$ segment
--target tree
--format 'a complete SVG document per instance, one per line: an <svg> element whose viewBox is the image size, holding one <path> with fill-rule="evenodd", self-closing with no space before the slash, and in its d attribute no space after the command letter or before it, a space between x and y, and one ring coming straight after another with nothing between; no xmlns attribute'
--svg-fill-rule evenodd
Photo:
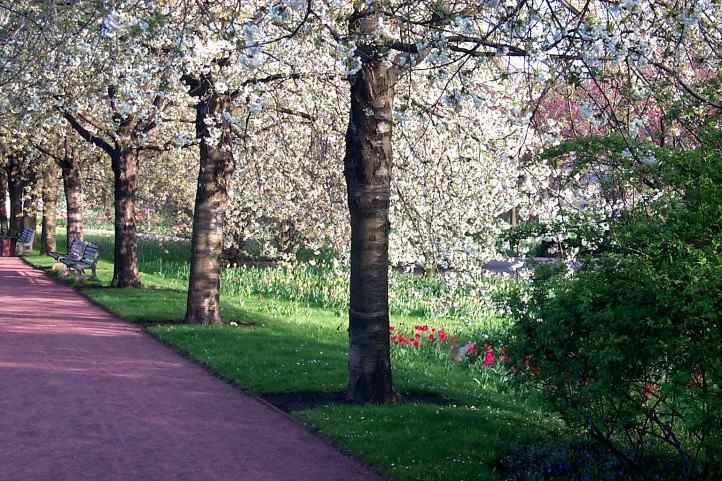
<svg viewBox="0 0 722 481"><path fill-rule="evenodd" d="M109 108L104 112L109 121L105 122L86 112L73 113L65 104L66 100L58 104L58 109L69 124L85 141L99 148L110 158L114 179L115 238L114 249L114 272L111 284L114 287L140 287L141 283L138 271L136 215L136 195L138 187L138 164L143 152L156 153L164 150L168 147L149 144L148 137L160 122L160 116L169 103L168 99L161 93L156 92L149 104L131 105L129 99L119 98L119 87L109 79L104 100ZM161 78L160 85L165 82ZM133 95L132 89L129 96Z"/></svg>
<svg viewBox="0 0 722 481"><path fill-rule="evenodd" d="M55 159L60 167L62 176L67 215L66 224L66 236L68 247L73 240L82 240L83 236L83 203L82 199L79 157L77 150L72 146L67 133L64 139L63 156Z"/></svg>
<svg viewBox="0 0 722 481"><path fill-rule="evenodd" d="M99 147L110 157L114 178L115 220L114 265L113 279L111 283L112 287L140 287L141 283L138 270L135 207L136 194L138 186L137 176L138 172L139 150L132 145L137 135L144 133L145 127L139 128L139 119L130 117L120 124L117 130L111 129L112 135L110 140L99 137L82 125L74 116L67 112L63 112L64 117L83 139Z"/></svg>
<svg viewBox="0 0 722 481"><path fill-rule="evenodd" d="M391 366L389 350L388 260L389 209L392 160L392 120L394 93L399 74L398 68L383 59L373 45L362 45L362 67L350 77L351 91L351 108L347 133L344 165L351 222L351 255L349 321L349 375L347 396L352 401L386 403L394 399L391 377ZM370 12L357 12L350 20L350 31L372 36L377 33L372 29L378 28L378 18Z"/></svg>
<svg viewBox="0 0 722 481"><path fill-rule="evenodd" d="M0 235L4 235L7 234L9 226L8 225L7 203L8 186L7 179L7 175L4 168L0 168Z"/></svg>
<svg viewBox="0 0 722 481"><path fill-rule="evenodd" d="M672 15L650 18L641 36L636 2L627 2L622 6L588 0L578 7L565 2L418 2L412 5L405 2L342 2L333 6L310 3L285 10L280 18L269 20L269 33L281 21L287 32L310 31L309 18L319 19L316 34L323 37L346 67L351 85L351 108L346 145L345 169L352 226L349 385L347 395L352 400L383 402L392 399L387 347L381 337L388 335L387 248L388 216L388 186L391 175L391 134L395 100L393 93L401 72L413 75L422 68L451 94L456 94L449 101L457 104L464 98L486 96L474 81L476 70L494 69L504 76L521 75L539 83L529 89L529 105L521 109L520 117L532 118L534 107L533 97L545 93L546 81L538 81L550 72L561 72L563 77L573 79L583 75L597 77L605 64L615 69L620 58L631 64L647 63L663 70L660 60L676 51L665 48L674 44L668 37L659 38L655 23L663 20L678 26L681 17L690 18L715 39L719 36L709 19L718 8L710 4L672 7ZM669 11L671 7L650 1L653 12ZM650 48L653 41L662 48ZM524 59L511 63L510 58ZM700 21L704 14L712 15Z"/></svg>
<svg viewBox="0 0 722 481"><path fill-rule="evenodd" d="M80 151L77 139L73 139L74 134L68 127L59 130L59 136L54 135L53 128L46 126L48 132L46 139L49 143L44 145L39 142L32 143L34 147L43 154L52 160L61 171L63 182L66 210L66 236L68 248L72 241L83 239L83 207L80 162ZM57 191L57 169L50 165L45 172L51 177L46 177L43 189L44 193L46 188ZM53 186L46 182L54 182Z"/></svg>
<svg viewBox="0 0 722 481"><path fill-rule="evenodd" d="M9 233L16 236L22 231L24 218L23 209L23 205L24 181L22 175L22 159L17 153L9 155L6 159L6 172L10 205Z"/></svg>
<svg viewBox="0 0 722 481"><path fill-rule="evenodd" d="M201 75L196 78L187 76L185 81L189 84L190 94L198 98L196 106L196 135L200 142L200 163L193 220L189 284L185 322L190 323L216 324L221 322L220 307L220 269L219 260L223 247L223 233L224 219L228 196L227 187L234 168L230 123L226 115L231 109L231 99L229 95L218 92L210 75ZM211 142L211 128L217 140Z"/></svg>
<svg viewBox="0 0 722 481"><path fill-rule="evenodd" d="M23 199L23 229L31 229L34 233L37 228L38 203L41 197L41 192L42 187L37 169L37 167L30 171L30 175L26 176Z"/></svg>
<svg viewBox="0 0 722 481"><path fill-rule="evenodd" d="M52 159L47 165L44 172L42 183L42 196L43 212L40 251L40 255L47 255L48 253L56 251L56 230L57 208L58 176L58 166ZM68 245L72 242L68 239Z"/></svg>
<svg viewBox="0 0 722 481"><path fill-rule="evenodd" d="M34 76L26 110L34 109L61 116L80 137L109 157L114 175L115 229L114 272L112 283L114 287L140 287L137 262L135 201L138 184L138 163L141 156L166 150L166 145L155 145L151 136L161 122L161 115L171 102L164 94L172 80L162 66L165 61L173 62L174 56L154 55L153 41L154 29L160 19L153 16L159 12L133 2L118 2L115 10L99 8L93 2L77 2L72 5L32 5L23 1L17 11L43 19L36 24L51 45L54 40L63 45L62 49L38 46L36 54L50 60L33 64L24 76ZM142 22L135 19L135 15L148 15L150 22ZM30 38L38 32L21 30Z"/></svg>
<svg viewBox="0 0 722 481"><path fill-rule="evenodd" d="M182 65L182 79L195 103L195 134L199 146L200 162L193 219L189 284L185 323L220 323L220 258L224 245L224 228L228 207L228 190L235 167L234 150L234 137L240 140L235 145L242 154L249 139L254 108L250 106L256 89L299 77L294 73L279 72L266 76L253 76L254 66L250 59L256 49L235 48L231 25L238 18L244 18L248 13L242 7L229 18L225 12L233 7L221 3L211 8L198 10L193 16L202 25L213 25L214 29L185 32L188 37L193 39ZM169 28L186 28L187 12L179 23Z"/></svg>

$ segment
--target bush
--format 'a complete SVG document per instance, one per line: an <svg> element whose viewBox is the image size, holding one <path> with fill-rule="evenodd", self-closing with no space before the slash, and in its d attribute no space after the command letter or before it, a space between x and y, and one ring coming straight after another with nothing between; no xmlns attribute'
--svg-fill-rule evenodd
<svg viewBox="0 0 722 481"><path fill-rule="evenodd" d="M583 259L581 268L572 275L562 266L540 266L527 286L515 286L505 294L504 305L514 319L509 352L521 379L537 387L570 424L584 428L627 466L628 478L648 479L648 460L674 456L676 469L668 469L670 479L709 480L722 478L722 165L720 133L707 134L703 147L687 152L656 149L655 200L631 209L610 222L610 240L601 251Z"/></svg>

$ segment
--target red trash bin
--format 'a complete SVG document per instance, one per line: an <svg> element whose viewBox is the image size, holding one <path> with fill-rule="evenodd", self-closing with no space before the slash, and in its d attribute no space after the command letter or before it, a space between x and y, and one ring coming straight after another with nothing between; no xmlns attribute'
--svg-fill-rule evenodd
<svg viewBox="0 0 722 481"><path fill-rule="evenodd" d="M16 238L0 238L0 256L5 257L15 256L15 246Z"/></svg>

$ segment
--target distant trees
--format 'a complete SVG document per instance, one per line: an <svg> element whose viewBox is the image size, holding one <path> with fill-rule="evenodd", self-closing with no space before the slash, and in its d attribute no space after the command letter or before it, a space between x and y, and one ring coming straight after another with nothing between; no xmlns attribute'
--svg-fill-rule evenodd
<svg viewBox="0 0 722 481"><path fill-rule="evenodd" d="M0 180L4 180L9 198L9 215L7 232L11 235L15 236L25 228L35 228L37 211L39 170L40 168L31 152L28 148L21 147L6 150L2 153L4 158L4 176Z"/></svg>
<svg viewBox="0 0 722 481"><path fill-rule="evenodd" d="M24 183L22 174L20 154L14 153L6 157L6 163L5 167L7 183L7 188L9 196L9 233L16 236L22 229L24 219L23 208L23 201Z"/></svg>

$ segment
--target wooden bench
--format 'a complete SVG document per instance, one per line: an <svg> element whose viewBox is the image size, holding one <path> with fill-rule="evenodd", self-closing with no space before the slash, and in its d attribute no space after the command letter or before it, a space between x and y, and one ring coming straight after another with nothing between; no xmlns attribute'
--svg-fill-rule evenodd
<svg viewBox="0 0 722 481"><path fill-rule="evenodd" d="M18 236L16 242L15 247L15 251L16 255L24 254L32 251L33 241L34 241L35 231L28 228L24 228Z"/></svg>
<svg viewBox="0 0 722 481"><path fill-rule="evenodd" d="M82 259L85 248L87 243L80 239L76 239L71 242L70 247L67 254L63 254L56 252L49 252L48 255L54 259L57 263L62 263L64 259L69 259L74 261Z"/></svg>
<svg viewBox="0 0 722 481"><path fill-rule="evenodd" d="M92 275L91 279L97 280L96 267L99 253L96 245L92 243L84 243L85 245L80 259L73 259L68 256L61 258L60 262L66 265L68 272L75 272L79 278L85 277L85 270L89 268L91 269Z"/></svg>

